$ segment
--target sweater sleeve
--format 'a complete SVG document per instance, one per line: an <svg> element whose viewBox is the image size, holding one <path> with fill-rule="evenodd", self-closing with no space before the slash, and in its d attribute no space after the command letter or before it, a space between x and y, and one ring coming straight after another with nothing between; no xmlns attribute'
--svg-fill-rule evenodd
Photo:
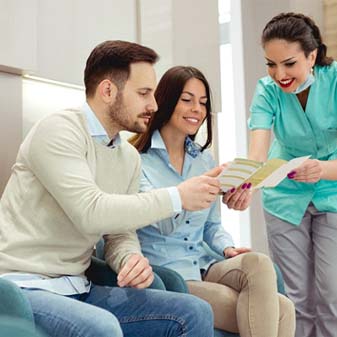
<svg viewBox="0 0 337 337"><path fill-rule="evenodd" d="M76 227L85 234L114 234L136 229L172 215L173 210L169 194L164 188L146 193L130 194L110 194L103 191L96 184L86 158L88 146L85 131L78 122L64 115L56 114L40 122L30 137L25 153L27 164L43 186L50 194Z"/></svg>
<svg viewBox="0 0 337 337"><path fill-rule="evenodd" d="M114 271L118 273L121 268L126 262L129 255L133 254L137 254L142 255L141 249L137 235L135 231L130 231L123 233L117 234L113 234L105 235L104 237L105 247L104 245L105 260ZM140 171L140 160L139 160L132 180L129 188L128 193L132 194L137 193L139 189Z"/></svg>

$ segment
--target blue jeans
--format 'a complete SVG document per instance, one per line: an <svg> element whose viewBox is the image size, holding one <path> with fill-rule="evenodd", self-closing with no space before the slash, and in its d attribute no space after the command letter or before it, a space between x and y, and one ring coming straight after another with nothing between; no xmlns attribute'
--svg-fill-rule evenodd
<svg viewBox="0 0 337 337"><path fill-rule="evenodd" d="M31 304L36 325L45 331L51 337L160 337L213 337L213 317L212 310L208 303L191 295L148 289L143 290L128 288L108 287L93 285L90 292L91 293L71 296L64 296L41 290L24 290Z"/></svg>

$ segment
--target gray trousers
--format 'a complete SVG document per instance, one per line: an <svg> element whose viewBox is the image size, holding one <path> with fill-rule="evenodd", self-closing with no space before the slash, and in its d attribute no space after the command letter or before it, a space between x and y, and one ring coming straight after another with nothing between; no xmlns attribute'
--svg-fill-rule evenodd
<svg viewBox="0 0 337 337"><path fill-rule="evenodd" d="M266 212L265 213L269 246L275 263L280 267L284 277L287 295L294 302L296 309L296 337L337 337L337 213L320 212L310 203L299 227L293 225Z"/></svg>

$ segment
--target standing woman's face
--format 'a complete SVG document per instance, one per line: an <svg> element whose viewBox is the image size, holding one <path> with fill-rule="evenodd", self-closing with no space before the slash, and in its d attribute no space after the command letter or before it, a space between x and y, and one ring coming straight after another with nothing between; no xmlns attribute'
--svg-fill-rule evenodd
<svg viewBox="0 0 337 337"><path fill-rule="evenodd" d="M195 78L190 78L186 83L176 105L173 113L168 123L166 124L168 127L176 129L176 131L180 132L186 136L196 134L205 119L207 112L206 106L207 98L206 90L203 82Z"/></svg>
<svg viewBox="0 0 337 337"><path fill-rule="evenodd" d="M317 50L312 51L307 58L298 42L291 42L281 39L274 39L265 43L264 49L266 62L268 73L271 77L284 92L291 93L301 84L306 80L315 62Z"/></svg>

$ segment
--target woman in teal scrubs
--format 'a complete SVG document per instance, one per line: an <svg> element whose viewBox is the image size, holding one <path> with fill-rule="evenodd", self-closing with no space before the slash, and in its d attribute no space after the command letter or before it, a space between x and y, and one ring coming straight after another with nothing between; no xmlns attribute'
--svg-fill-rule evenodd
<svg viewBox="0 0 337 337"><path fill-rule="evenodd" d="M265 162L267 158L280 158L288 160L296 157L310 155L310 159L289 174L287 178L275 188L263 190L263 199L269 244L275 261L280 267L284 275L288 295L295 304L297 316L296 337L335 337L337 329L337 63L326 55L327 47L323 44L319 28L310 18L301 14L283 13L273 18L265 27L262 34L262 42L269 76L259 79L250 109L249 128L251 132L249 158ZM275 137L269 149L272 126ZM233 204L235 200L227 201Z"/></svg>

